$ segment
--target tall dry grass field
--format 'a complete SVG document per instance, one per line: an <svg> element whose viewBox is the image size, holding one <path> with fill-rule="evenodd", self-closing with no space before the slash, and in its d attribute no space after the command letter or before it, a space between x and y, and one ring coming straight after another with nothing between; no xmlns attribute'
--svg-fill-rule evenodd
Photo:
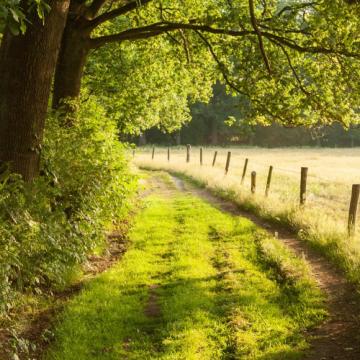
<svg viewBox="0 0 360 360"><path fill-rule="evenodd" d="M284 149L238 148L203 148L203 165L200 167L200 148L191 147L190 163L186 163L186 147L170 148L170 161L167 160L167 148L156 148L154 159L152 159L152 148L142 148L137 150L134 159L135 164L141 167L166 170L186 175L212 190L237 202L244 207L264 217L279 221L298 231L300 236L310 242L346 271L349 278L360 283L360 219L356 234L352 237L347 236L347 223L352 184L360 183L360 148L344 149L315 149L305 148ZM300 167L308 167L307 198L305 206L299 206L300 188ZM266 181L270 164L274 167L269 197L264 197ZM250 192L250 175L253 170L257 175L256 194ZM227 151L231 151L231 160L228 174L224 175ZM243 184L241 182L245 158L249 159L247 171ZM216 164L212 166L214 151L218 152Z"/></svg>

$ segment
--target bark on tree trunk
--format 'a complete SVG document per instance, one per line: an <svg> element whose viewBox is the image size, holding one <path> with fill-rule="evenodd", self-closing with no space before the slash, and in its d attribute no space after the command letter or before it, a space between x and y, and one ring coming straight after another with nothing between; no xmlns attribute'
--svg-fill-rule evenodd
<svg viewBox="0 0 360 360"><path fill-rule="evenodd" d="M64 32L60 51L55 74L53 101L53 108L56 109L63 104L63 100L76 100L80 94L82 76L88 54L90 49L89 45L90 37L90 31L85 28L82 28L78 21L68 19ZM66 107L66 110L71 112L71 108Z"/></svg>
<svg viewBox="0 0 360 360"><path fill-rule="evenodd" d="M11 171L21 174L27 182L38 176L41 144L52 80L56 64L57 56L66 19L70 0L50 0L48 3L52 10L46 15L45 24L34 14L30 14L28 26L25 35L14 36L7 30L0 46L0 163L9 163ZM28 2L23 0L21 5L25 10Z"/></svg>
<svg viewBox="0 0 360 360"><path fill-rule="evenodd" d="M175 138L177 147L178 146L182 145L181 144L181 130L180 130L176 133Z"/></svg>
<svg viewBox="0 0 360 360"><path fill-rule="evenodd" d="M139 146L145 146L147 143L146 135L143 131L143 133L140 133L139 140Z"/></svg>

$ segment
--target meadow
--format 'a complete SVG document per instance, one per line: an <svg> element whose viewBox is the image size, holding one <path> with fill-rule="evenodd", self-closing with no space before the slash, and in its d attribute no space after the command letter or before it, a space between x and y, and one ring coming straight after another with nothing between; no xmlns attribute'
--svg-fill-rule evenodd
<svg viewBox="0 0 360 360"><path fill-rule="evenodd" d="M360 284L360 228L352 237L348 236L347 229L348 213L352 184L359 182L360 174L360 148L332 149L290 148L272 149L250 148L203 148L203 165L200 165L200 149L192 146L190 162L186 162L186 147L170 148L170 162L167 158L167 148L156 148L154 158L152 160L152 147L138 148L134 158L134 163L142 168L167 170L190 179L220 195L236 202L242 207L270 220L280 222L298 233L301 238L311 243L346 273L348 279ZM300 167L309 167L306 206L299 206L300 187ZM266 181L270 164L274 168L269 196L265 197ZM257 172L257 185L255 195L250 192L250 175L253 170ZM228 173L225 175L226 156L229 150L232 154ZM241 185L244 162L247 157L249 161L246 176ZM218 152L215 166L212 166L214 151Z"/></svg>

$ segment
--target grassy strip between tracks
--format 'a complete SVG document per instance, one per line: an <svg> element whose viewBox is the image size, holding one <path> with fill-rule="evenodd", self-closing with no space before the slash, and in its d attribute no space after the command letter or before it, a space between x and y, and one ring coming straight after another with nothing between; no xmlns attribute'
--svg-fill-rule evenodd
<svg viewBox="0 0 360 360"><path fill-rule="evenodd" d="M335 266L342 271L348 280L356 285L360 292L360 252L359 231L352 237L347 236L345 220L340 224L335 218L326 213L325 208L308 206L302 207L297 204L289 204L285 201L271 195L267 198L260 194L253 195L241 185L239 179L234 183L234 179L228 180L222 173L221 177L209 167L201 169L199 166L191 167L175 164L142 162L138 164L143 170L160 171L166 171L199 187L205 188L223 199L231 201L239 205L242 209L250 212L266 220L277 223L297 233L299 238L307 242L315 249L324 255Z"/></svg>
<svg viewBox="0 0 360 360"><path fill-rule="evenodd" d="M307 347L304 331L320 322L325 316L322 296L314 284L304 261L295 257L276 240L269 237L248 220L225 214L198 198L182 194L175 190L169 194L150 195L144 202L144 209L138 216L135 226L131 232L128 252L118 264L89 283L79 296L72 300L58 321L54 342L46 355L47 359L55 360L116 359L269 359L298 359Z"/></svg>

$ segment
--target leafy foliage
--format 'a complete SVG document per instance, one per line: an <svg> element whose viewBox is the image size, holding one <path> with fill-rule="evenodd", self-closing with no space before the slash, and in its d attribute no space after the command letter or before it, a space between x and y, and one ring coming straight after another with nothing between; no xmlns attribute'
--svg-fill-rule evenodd
<svg viewBox="0 0 360 360"><path fill-rule="evenodd" d="M244 115L248 111L249 103L244 96L232 96L225 91L225 86L216 83L213 89L213 95L209 103L198 102L190 106L192 120L183 126L178 133L182 144L204 145L209 144L214 145L237 144L267 147L292 146L302 146L351 147L360 145L360 129L358 124L354 124L346 129L340 124L325 125L321 124L315 124L308 126L285 127L275 122L270 124L263 125L259 124L254 125L252 121L248 121ZM153 128L146 131L143 136L149 144L175 144L174 134Z"/></svg>
<svg viewBox="0 0 360 360"><path fill-rule="evenodd" d="M46 15L50 10L50 6L46 2L42 0L29 0L27 3L28 9L26 12L21 5L20 0L0 0L0 35L3 31L7 25L11 32L11 33L15 35L24 34L26 30L28 22L27 17L31 12L35 12L40 19L44 20Z"/></svg>
<svg viewBox="0 0 360 360"><path fill-rule="evenodd" d="M85 84L85 93L89 89L101 99L105 105L109 115L117 121L120 131L126 134L134 134L154 126L169 131L173 131L180 128L182 124L191 119L190 115L189 104L196 101L207 101L211 94L211 85L214 80L207 68L213 66L209 62L209 54L205 51L197 53L193 56L191 64L187 62L184 50L178 47L173 47L167 39L155 38L145 42L145 41L123 44L109 45L93 53L90 57L86 71Z"/></svg>
<svg viewBox="0 0 360 360"><path fill-rule="evenodd" d="M306 2L301 0L227 1L176 1L155 0L143 2L135 11L120 12L121 6L117 9L105 9L93 20L96 24L89 46L98 49L92 56L90 87L95 90L103 88L99 84L106 70L113 98L119 99L116 116L132 126L123 126L127 132L135 132L156 125L161 128L175 129L188 119L188 111L184 99L187 91L190 98L195 89L206 89L205 94L210 94L209 81L221 80L233 94L241 94L249 104L244 114L247 120L256 123L269 124L275 121L290 126L301 125L308 126L338 122L346 127L359 121L359 110L360 92L356 80L360 74L359 10L359 4L350 5L345 0ZM112 45L104 46L113 43L120 43L116 51Z"/></svg>
<svg viewBox="0 0 360 360"><path fill-rule="evenodd" d="M113 122L105 119L102 110L94 102L89 102L78 115L82 119L69 128L62 127L57 116L51 116L48 120L42 159L42 175L30 184L24 183L14 175L9 175L2 181L0 208L0 311L8 310L17 291L40 291L46 287L53 287L63 283L66 275L73 266L82 262L89 251L105 240L104 229L110 225L112 221L123 218L127 214L129 195L135 190L134 179L129 174L124 153L124 146L118 142L116 128Z"/></svg>
<svg viewBox="0 0 360 360"><path fill-rule="evenodd" d="M161 128L176 129L190 117L185 98L195 99L210 95L209 81L222 80L232 92L244 95L251 105L246 115L249 120L267 124L273 121L288 125L310 125L337 121L346 126L359 120L359 108L360 92L356 82L360 72L360 43L358 38L360 6L359 1L343 0L307 2L302 0L252 0L244 1L184 0L180 1L160 0L130 0L126 2L72 0L72 10L71 25L75 31L87 30L83 40L86 50L96 49L88 69L90 90L105 94L103 98L113 116L117 118L124 132L134 133L155 125ZM2 24L6 18L12 32L25 31L25 15L17 0L3 0L0 9ZM35 11L43 19L48 8L42 0L31 0L29 11ZM121 44L113 48L103 46L112 43ZM107 81L104 85L104 73Z"/></svg>

